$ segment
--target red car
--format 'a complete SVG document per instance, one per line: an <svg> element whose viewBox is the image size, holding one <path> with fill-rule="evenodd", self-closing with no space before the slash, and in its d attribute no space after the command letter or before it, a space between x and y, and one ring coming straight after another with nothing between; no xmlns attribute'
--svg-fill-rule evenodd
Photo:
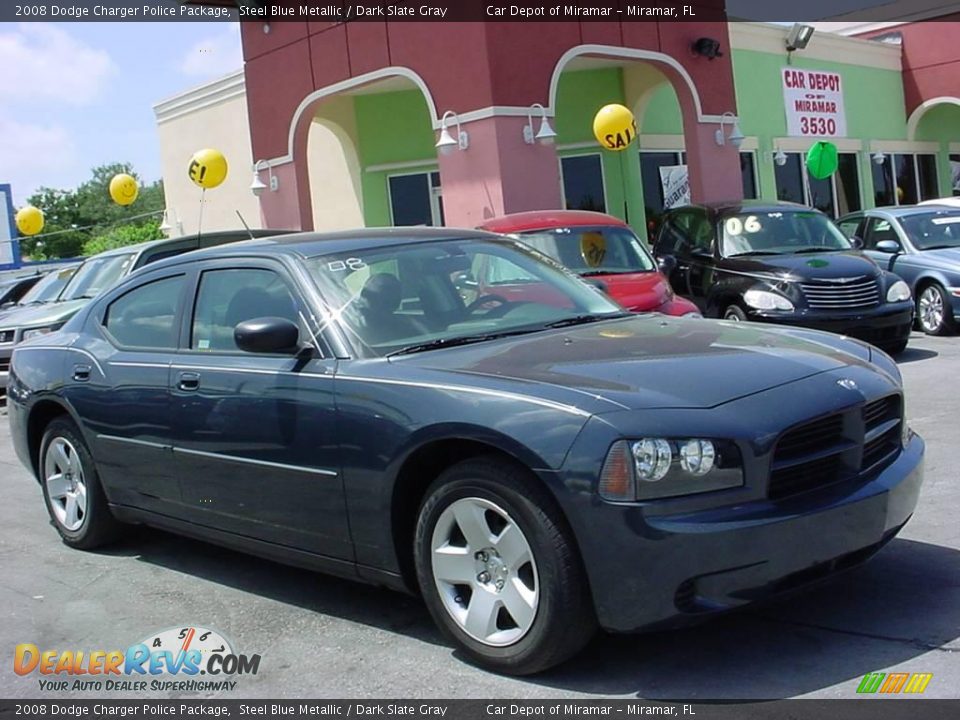
<svg viewBox="0 0 960 720"><path fill-rule="evenodd" d="M627 309L636 312L660 312L672 316L699 315L698 308L691 302L675 295L668 281L659 271L651 254L629 226L618 218L602 213L571 210L521 212L494 218L481 225L481 229L516 238L526 243L585 278L599 283L609 295Z"/></svg>

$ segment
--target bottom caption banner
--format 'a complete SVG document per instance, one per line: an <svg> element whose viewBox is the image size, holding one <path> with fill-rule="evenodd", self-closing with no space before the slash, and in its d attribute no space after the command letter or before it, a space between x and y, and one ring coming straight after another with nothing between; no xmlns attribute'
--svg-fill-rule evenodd
<svg viewBox="0 0 960 720"><path fill-rule="evenodd" d="M960 716L960 700L933 700L891 702L859 700L794 700L679 703L620 700L575 701L432 700L428 701L284 700L105 700L0 700L0 718L16 717L53 719L60 718L212 718L315 718L323 716L345 718L381 718L388 717L464 719L551 717L555 718L650 716L685 717L696 720L827 720L954 720Z"/></svg>

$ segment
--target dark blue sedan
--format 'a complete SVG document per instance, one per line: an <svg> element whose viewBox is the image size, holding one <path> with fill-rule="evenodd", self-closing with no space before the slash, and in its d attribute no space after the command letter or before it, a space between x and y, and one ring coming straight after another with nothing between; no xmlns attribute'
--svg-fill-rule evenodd
<svg viewBox="0 0 960 720"><path fill-rule="evenodd" d="M10 432L20 459L36 476L53 525L68 546L89 550L117 537L126 523L140 523L350 578L422 594L436 622L469 658L498 671L517 674L541 671L576 653L599 627L618 632L681 625L794 588L863 562L889 541L912 516L921 487L924 444L907 426L901 376L889 356L868 344L817 331L627 313L602 293L522 243L478 231L408 229L293 235L194 252L147 266L86 306L59 331L25 341L14 350L9 387ZM469 280L479 267L493 279L482 288Z"/></svg>
<svg viewBox="0 0 960 720"><path fill-rule="evenodd" d="M865 251L882 267L897 274L910 285L917 306L916 317L922 331L932 335L952 334L960 321L960 210L944 206L922 205L916 206L878 208L851 214L840 219L838 223L848 237L859 239Z"/></svg>

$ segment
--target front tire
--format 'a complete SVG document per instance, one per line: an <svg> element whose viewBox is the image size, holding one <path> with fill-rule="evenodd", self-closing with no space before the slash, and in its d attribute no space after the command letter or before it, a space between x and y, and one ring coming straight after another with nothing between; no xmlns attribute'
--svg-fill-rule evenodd
<svg viewBox="0 0 960 720"><path fill-rule="evenodd" d="M532 675L562 662L578 652L595 633L596 622L585 573L566 524L552 497L527 471L493 456L461 462L442 473L428 490L420 510L415 537L415 556L419 586L433 619L472 661L493 670L512 675Z"/></svg>
<svg viewBox="0 0 960 720"><path fill-rule="evenodd" d="M943 287L936 283L930 283L918 295L916 301L916 313L920 327L926 334L935 336L952 334L955 330L952 314L952 305L949 297Z"/></svg>
<svg viewBox="0 0 960 720"><path fill-rule="evenodd" d="M75 423L62 416L50 422L42 439L38 465L44 500L52 522L65 544L78 549L93 549L114 540L120 532L120 525L111 514L92 458Z"/></svg>
<svg viewBox="0 0 960 720"><path fill-rule="evenodd" d="M749 321L745 311L738 305L734 303L727 306L723 313L723 319L730 321L741 322Z"/></svg>

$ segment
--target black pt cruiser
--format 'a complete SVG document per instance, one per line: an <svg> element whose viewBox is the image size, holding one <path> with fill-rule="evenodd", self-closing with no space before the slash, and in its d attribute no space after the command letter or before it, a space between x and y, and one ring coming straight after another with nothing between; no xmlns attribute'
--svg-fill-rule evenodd
<svg viewBox="0 0 960 720"><path fill-rule="evenodd" d="M912 327L914 310L909 287L897 275L880 269L873 260L857 250L825 214L812 208L784 202L745 201L687 206L669 211L662 222L653 250L676 293L695 302L706 317L719 317L734 321L750 320L801 326L849 335L870 342L893 354L905 350Z"/></svg>
<svg viewBox="0 0 960 720"><path fill-rule="evenodd" d="M518 242L476 231L409 229L293 235L204 250L152 264L94 301L56 333L25 341L14 351L9 388L9 417L17 454L37 478L53 524L67 545L88 550L116 537L126 523L141 523L326 572L422 594L436 622L470 658L498 671L517 674L541 671L578 652L597 628L624 631L681 625L794 588L866 560L896 534L914 512L922 479L923 441L907 427L900 373L887 354L860 342L814 331L626 313L594 288ZM465 299L454 280L481 263L512 288L509 301L492 287Z"/></svg>

